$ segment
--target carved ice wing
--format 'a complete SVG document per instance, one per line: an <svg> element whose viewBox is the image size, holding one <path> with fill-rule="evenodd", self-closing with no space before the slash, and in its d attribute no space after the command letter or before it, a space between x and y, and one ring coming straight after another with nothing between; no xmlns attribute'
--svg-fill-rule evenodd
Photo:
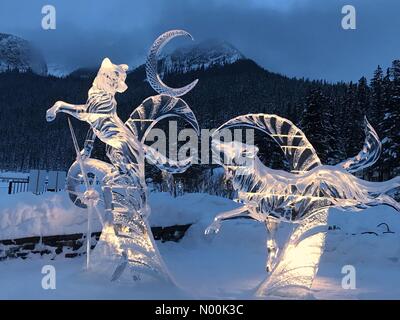
<svg viewBox="0 0 400 320"><path fill-rule="evenodd" d="M321 165L320 160L311 144L308 140L303 132L290 121L277 115L263 114L250 114L246 115L240 116L230 120L217 129L217 131L227 128L233 127L244 126L260 130L269 135L272 139L278 143L290 165L291 169L293 173L299 173L310 170L317 166Z"/></svg>
<svg viewBox="0 0 400 320"><path fill-rule="evenodd" d="M195 130L198 135L200 131L196 117L191 109L184 100L166 95L158 95L150 97L143 101L141 105L135 109L125 124L138 138L143 143L145 150L146 158L161 170L171 173L181 173L187 170L191 163L193 158L189 158L181 161L174 161L167 158L156 150L148 146L144 146L144 142L147 135L157 122L168 117L179 117L188 122Z"/></svg>
<svg viewBox="0 0 400 320"><path fill-rule="evenodd" d="M366 117L364 117L365 133L366 137L364 143L364 145L362 149L356 156L346 160L338 165L344 168L349 172L353 173L361 170L371 166L379 159L381 152L382 146L378 136L374 129L368 121Z"/></svg>
<svg viewBox="0 0 400 320"><path fill-rule="evenodd" d="M198 135L199 131L199 126L196 118L193 112L184 100L166 95L158 95L147 98L143 101L141 105L134 110L125 124L138 138L143 143L148 133L158 121L168 117L179 117L187 121L196 131Z"/></svg>

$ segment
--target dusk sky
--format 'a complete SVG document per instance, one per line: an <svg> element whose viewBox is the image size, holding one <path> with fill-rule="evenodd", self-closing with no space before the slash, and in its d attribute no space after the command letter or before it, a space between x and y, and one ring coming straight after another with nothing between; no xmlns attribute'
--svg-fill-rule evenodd
<svg viewBox="0 0 400 320"><path fill-rule="evenodd" d="M268 70L291 76L325 79L331 81L346 80L357 80L363 75L370 77L378 63L387 68L393 59L400 58L400 18L400 0L249 0L245 1L223 0L200 1L196 0L149 0L143 1L121 0L106 1L98 0L45 0L0 0L0 32L14 34L31 41L41 49L47 61L72 68L98 65L103 57L107 56L119 63L127 63L134 66L144 63L146 53L153 40L160 34L170 29L186 29L199 41L209 38L217 38L229 41L246 56L254 60ZM341 28L342 8L346 3L356 7L357 19L357 30L345 30ZM42 15L41 10L46 3L56 7L57 30L43 30L41 26Z"/></svg>

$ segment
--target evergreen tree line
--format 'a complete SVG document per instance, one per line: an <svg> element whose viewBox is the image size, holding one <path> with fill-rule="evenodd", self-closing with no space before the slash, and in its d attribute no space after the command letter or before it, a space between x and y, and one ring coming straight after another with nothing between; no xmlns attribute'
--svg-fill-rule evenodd
<svg viewBox="0 0 400 320"><path fill-rule="evenodd" d="M365 126L364 117L366 117L378 134L382 143L382 154L377 164L362 173L368 178L382 180L400 174L400 161L399 157L400 149L400 60L395 60L385 73L379 65L370 82L364 76L356 83L346 84L344 94L338 96L329 91L325 93L320 87L312 88L307 95L304 112L300 121L300 126L316 149L323 163L334 164L342 160L356 155L362 149L365 136L364 131Z"/></svg>
<svg viewBox="0 0 400 320"><path fill-rule="evenodd" d="M370 82L364 77L356 83L341 83L331 84L324 81L290 78L264 70L251 60L240 60L233 64L179 74L167 74L164 79L170 86L179 86L189 83L195 78L200 79L198 85L183 98L193 109L201 128L215 128L233 117L248 113L272 113L288 118L303 129L324 164L333 164L357 154L362 149L364 138L364 115L368 118L383 142L383 153L379 162L364 174L371 178L375 174L377 179L384 179L400 173L398 156L400 145L400 61L394 61L392 67L385 72L379 66ZM95 76L95 71L85 70L73 74L63 79L39 76L30 72L20 73L13 71L0 74L0 169L13 170L45 169L50 170L66 170L76 158L65 115L61 115L52 124L45 121L45 112L57 99L80 105L86 101L88 91ZM145 98L156 94L145 80L144 66L130 73L127 78L128 91L116 96L119 116L124 120ZM260 156L265 163L274 168L284 168L285 163L279 148L263 134L256 133L256 142L260 148ZM78 140L82 146L88 128L86 124L72 120ZM103 144L97 141L93 157L106 160ZM188 172L187 177L194 177L201 168L196 166ZM158 175L153 167L149 172ZM160 127L167 127L161 121Z"/></svg>

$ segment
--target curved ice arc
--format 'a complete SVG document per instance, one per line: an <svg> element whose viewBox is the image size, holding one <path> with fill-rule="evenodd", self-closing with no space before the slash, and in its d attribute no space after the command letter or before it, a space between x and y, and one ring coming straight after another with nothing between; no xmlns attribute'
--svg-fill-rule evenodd
<svg viewBox="0 0 400 320"><path fill-rule="evenodd" d="M167 158L156 150L144 144L147 136L150 131L157 123L163 119L173 117L178 117L189 123L199 136L200 130L196 117L191 109L183 99L172 97L165 95L157 95L146 99L134 110L125 124L142 143L145 150L145 155L148 161L156 166L161 170L171 173L183 173L191 164L193 159L191 158L179 161L175 161Z"/></svg>
<svg viewBox="0 0 400 320"><path fill-rule="evenodd" d="M134 110L125 124L138 138L143 143L147 135L156 123L167 117L177 117L181 118L190 124L195 129L197 134L199 134L199 126L196 117L191 109L183 99L173 97L163 94L159 95L153 96L146 99Z"/></svg>
<svg viewBox="0 0 400 320"><path fill-rule="evenodd" d="M228 121L217 129L216 133L222 130L222 129L243 126L249 127L263 131L273 139L281 148L290 166L293 173L300 173L311 169L322 164L315 150L302 131L290 121L277 115L263 114L247 114L249 115L239 116Z"/></svg>
<svg viewBox="0 0 400 320"><path fill-rule="evenodd" d="M240 215L247 215L258 221L265 223L269 237L267 242L268 258L266 263L268 274L266 279L258 289L256 295L260 297L274 296L295 297L309 297L312 283L318 268L319 259L323 251L328 209L334 207L344 210L355 211L378 205L388 205L400 212L400 204L388 195L395 189L400 188L400 176L385 182L369 182L358 178L350 173L374 163L379 155L380 143L374 129L366 122L366 140L364 148L357 157L348 160L346 166L341 165L331 166L321 164L313 148L302 132L289 121L276 115L250 114L237 117L225 123L214 133L212 143L213 155L222 158L217 161L223 165L240 200L244 204L241 208L218 215L210 226L206 229L206 233L218 232L222 221ZM265 166L257 156L258 148L254 146L235 141L231 142L223 142L219 140L219 132L223 129L237 126L246 126L258 129L268 134L279 144L290 164L293 171L274 170ZM275 224L284 221L298 224L286 246L282 250L278 248L275 239Z"/></svg>
<svg viewBox="0 0 400 320"><path fill-rule="evenodd" d="M157 70L158 64L158 57L159 53L164 46L171 40L176 37L181 36L187 36L193 40L193 37L187 32L183 30L171 30L159 36L155 41L151 47L149 51L148 56L146 63L146 72L148 81L151 86L157 93L162 94L166 94L172 97L179 97L184 95L190 91L195 87L198 82L198 79L187 85L181 88L172 88L166 85L161 79L159 75Z"/></svg>
<svg viewBox="0 0 400 320"><path fill-rule="evenodd" d="M83 178L80 165L78 161L75 161L71 166L67 174L66 189L72 202L77 206L83 208L87 208L80 197L82 192L81 189L84 178ZM94 183L98 182L102 182L105 177L111 175L113 171L113 166L105 162L95 159L89 158L83 159L83 165L85 169L85 172L88 176Z"/></svg>

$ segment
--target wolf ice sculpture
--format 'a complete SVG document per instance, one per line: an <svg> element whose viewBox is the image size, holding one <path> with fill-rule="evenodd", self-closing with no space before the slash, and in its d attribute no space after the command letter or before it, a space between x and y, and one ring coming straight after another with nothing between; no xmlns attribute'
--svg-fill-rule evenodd
<svg viewBox="0 0 400 320"><path fill-rule="evenodd" d="M192 89L194 85L181 90L166 87L157 76L158 86L154 79L156 71L150 68L148 74L152 86L159 92L166 93L148 98L136 109L125 123L117 116L115 93L122 93L127 89L126 80L128 65L115 65L107 57L102 63L89 94L87 102L82 105L75 105L60 101L47 111L47 121L53 121L58 113L65 113L89 124L90 128L84 147L77 159L82 160L85 173L81 171L82 163L75 162L71 167L68 174L67 186L71 199L78 205L84 207L90 202L85 198L90 196L92 201L93 194L79 192L83 174L91 174L101 181L102 188L95 201L103 202L106 210L106 217L100 239L92 255L91 269L109 275L111 280L122 279L127 281L132 280L161 279L169 282L173 281L157 249L147 220L150 212L147 202L147 192L144 169L144 161L146 157L161 169L172 173L185 171L191 163L191 159L180 161L169 160L150 147L144 144L144 139L153 126L161 119L173 116L184 118L198 133L199 129L196 118L189 106L178 97ZM160 47L160 38L164 44L175 36L190 35L186 32L181 30L173 30L159 37L150 51L148 65L154 67L154 59ZM108 157L111 164L90 158L94 141L96 137L106 144Z"/></svg>
<svg viewBox="0 0 400 320"><path fill-rule="evenodd" d="M288 120L275 115L261 114L251 114L237 117L227 122L217 129L213 136L212 145L214 158L225 167L226 174L232 178L233 186L238 192L238 197L245 204L238 209L218 215L213 223L206 229L206 233L219 232L221 221L243 214L247 214L266 225L268 232L267 248L268 254L266 265L268 275L257 291L257 296L282 296L307 297L313 281L324 246L328 208L335 207L345 210L357 210L383 204L388 205L400 212L400 204L390 197L386 193L400 186L400 176L386 182L370 182L362 180L351 174L374 164L380 156L381 144L375 131L365 118L366 137L363 149L358 155L335 166L322 165L314 149L301 130ZM281 148L291 168L291 172L270 169L263 164L257 156L258 148L238 142L220 142L219 135L222 130L241 126L249 127L261 130L272 138ZM279 221L289 221L297 225L284 249L278 250L274 236Z"/></svg>

